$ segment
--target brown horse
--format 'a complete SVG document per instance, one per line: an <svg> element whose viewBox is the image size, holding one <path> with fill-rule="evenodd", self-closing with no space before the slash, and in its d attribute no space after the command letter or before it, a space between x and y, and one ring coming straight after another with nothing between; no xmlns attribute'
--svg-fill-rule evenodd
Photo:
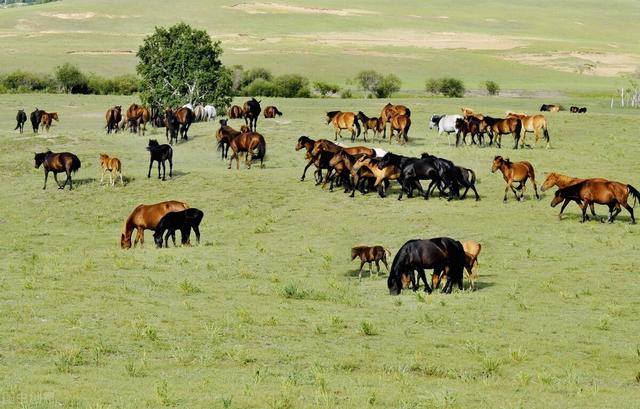
<svg viewBox="0 0 640 409"><path fill-rule="evenodd" d="M382 261L388 272L389 268L387 262L387 256L391 256L391 253L382 246L376 246L356 245L351 248L351 260L353 261L356 257L360 258L359 279L362 279L362 267L368 262L370 278L372 275L372 262L375 262L377 269L377 276L380 272L380 267L379 262Z"/></svg>
<svg viewBox="0 0 640 409"><path fill-rule="evenodd" d="M518 144L523 128L522 121L518 118L512 117L504 118L495 118L487 116L484 116L482 120L486 126L487 131L491 139L491 144L495 136L497 147L501 147L502 134L512 134L515 142L514 149L518 149Z"/></svg>
<svg viewBox="0 0 640 409"><path fill-rule="evenodd" d="M244 117L244 115L243 108L237 105L232 105L234 106L231 106L228 112L229 119L240 119Z"/></svg>
<svg viewBox="0 0 640 409"><path fill-rule="evenodd" d="M112 187L115 186L115 181L119 175L120 180L122 185L124 186L123 178L122 173L122 166L121 162L118 158L112 157L105 153L101 153L99 157L102 174L100 184L104 183L103 182L105 172L109 172L110 184Z"/></svg>
<svg viewBox="0 0 640 409"><path fill-rule="evenodd" d="M43 191L46 187L49 172L53 172L54 176L54 179L58 185L59 189L64 189L68 181L70 185L70 190L73 188L71 176L71 172L76 172L81 166L81 162L77 156L69 152L53 153L50 151L42 153L35 153L34 160L34 166L36 169L43 165L45 177ZM67 178L62 186L60 185L57 179L57 174L62 172L66 172Z"/></svg>
<svg viewBox="0 0 640 409"><path fill-rule="evenodd" d="M275 106L267 106L264 110L264 117L267 118L274 118L277 116L281 116L284 114Z"/></svg>
<svg viewBox="0 0 640 409"><path fill-rule="evenodd" d="M216 140L218 144L218 148L222 153L222 159L226 159L228 155L229 145L230 140L241 134L245 132L249 132L249 128L242 124L241 130L238 131L228 125L226 119L219 120L220 126L216 133Z"/></svg>
<svg viewBox="0 0 640 409"><path fill-rule="evenodd" d="M480 120L481 120L485 117L482 113L476 112L469 108L461 107L462 116L466 119L470 117L474 117Z"/></svg>
<svg viewBox="0 0 640 409"><path fill-rule="evenodd" d="M548 112L558 112L563 109L562 108L560 105L548 104L543 104L540 109L541 112L547 111Z"/></svg>
<svg viewBox="0 0 640 409"><path fill-rule="evenodd" d="M550 188L556 186L560 189L567 187L574 184L582 182L587 179L576 178L564 175L555 172L551 172L547 174L547 175L542 185L540 190L543 192ZM564 210L569 203L574 200L570 199L566 199L563 204L560 211L558 217L561 218ZM590 204L590 209L593 216L596 216L593 203ZM593 178L590 180L607 181L607 179L597 178ZM576 201L579 206L582 202Z"/></svg>
<svg viewBox="0 0 640 409"><path fill-rule="evenodd" d="M110 108L106 111L105 117L107 124L106 129L107 127L107 134L112 132L117 133L119 125L122 119L121 109L123 108L120 106L115 106Z"/></svg>
<svg viewBox="0 0 640 409"><path fill-rule="evenodd" d="M411 120L409 116L402 114L398 114L391 117L390 122L390 134L389 143L393 141L394 132L398 132L397 133L398 142L403 145L408 142L408 133L411 126Z"/></svg>
<svg viewBox="0 0 640 409"><path fill-rule="evenodd" d="M189 204L178 201L166 201L150 205L141 204L135 208L124 222L121 238L121 249L128 249L132 247L131 238L134 228L136 231L136 237L133 246L135 247L139 241L142 247L144 243L144 229L154 230L164 215L170 212L182 211L189 208Z"/></svg>
<svg viewBox="0 0 640 409"><path fill-rule="evenodd" d="M383 122L382 118L368 117L360 110L357 115L358 118L361 123L364 130L363 136L366 143L366 137L369 130L373 130L373 140L375 140L375 137L384 131L385 127L385 123Z"/></svg>
<svg viewBox="0 0 640 409"><path fill-rule="evenodd" d="M394 105L388 102L383 108L380 115L380 118L382 122L383 134L383 138L386 138L386 124L391 121L391 118L396 115L404 115L408 117L412 116L409 108L403 105Z"/></svg>
<svg viewBox="0 0 640 409"><path fill-rule="evenodd" d="M469 280L471 289L476 290L476 282L479 277L477 270L474 271L474 267L480 266L477 260L482 247L480 243L472 240L460 240L465 253L465 261L464 265L466 278ZM439 274L435 273L432 276L432 286L434 289L438 288L442 279L447 280L443 271Z"/></svg>
<svg viewBox="0 0 640 409"><path fill-rule="evenodd" d="M333 124L335 131L335 136L334 140L337 140L339 134L342 139L341 130L346 129L351 130L351 141L355 141L356 138L360 136L361 128L356 114L352 112L331 111L326 113L326 124Z"/></svg>
<svg viewBox="0 0 640 409"><path fill-rule="evenodd" d="M195 118L193 110L187 107L179 107L174 113L175 118L180 127L180 131L181 139L188 140L188 131Z"/></svg>
<svg viewBox="0 0 640 409"><path fill-rule="evenodd" d="M555 195L551 203L552 207L567 199L581 202L582 218L581 222L585 222L588 218L586 214L587 207L592 203L607 205L609 209L608 223L612 223L617 215L621 212L621 206L625 208L630 213L631 219L631 225L636 223L634 215L633 207L628 204L629 195L634 196L634 206L636 201L640 199L640 193L637 189L630 185L617 182L588 179L558 190Z"/></svg>
<svg viewBox="0 0 640 409"><path fill-rule="evenodd" d="M261 100L257 100L254 98L245 102L243 106L243 116L245 120L245 126L246 124L253 133L257 130L257 123L261 110L260 104Z"/></svg>
<svg viewBox="0 0 640 409"><path fill-rule="evenodd" d="M359 172L362 167L366 167L371 172L375 178L374 187L378 188L379 195L384 198L385 192L382 184L386 181L396 180L400 178L401 172L398 168L392 165L385 166L381 170L378 166L379 159L363 156L357 160L352 169L352 173L354 180L354 185L357 186L357 181L359 176Z"/></svg>
<svg viewBox="0 0 640 409"><path fill-rule="evenodd" d="M465 119L463 118L456 118L455 128L458 129L458 133L456 135L456 145L457 147L461 141L463 145L466 144L466 138L468 134L471 134L471 145L476 144L480 145L483 143L484 135L486 131L486 123L477 119L475 116L470 116ZM476 143L476 135L478 139Z"/></svg>
<svg viewBox="0 0 640 409"><path fill-rule="evenodd" d="M58 113L54 112L50 113L46 112L43 112L40 118L40 129L44 129L48 132L52 124L52 120L59 121Z"/></svg>
<svg viewBox="0 0 640 409"><path fill-rule="evenodd" d="M358 155L363 154L370 157L375 157L376 154L374 149L363 146L346 147L338 145L330 141L324 139L320 139L315 143L311 153L315 156L322 151L326 151L335 153L341 151L343 151L351 155Z"/></svg>
<svg viewBox="0 0 640 409"><path fill-rule="evenodd" d="M146 123L150 121L151 116L150 111L146 107L133 103L128 109L126 115L128 125L133 133L138 133L139 127L141 127L143 136L145 135L146 127Z"/></svg>
<svg viewBox="0 0 640 409"><path fill-rule="evenodd" d="M245 161L248 169L250 168L253 160L259 159L261 163L261 167L265 167L263 163L266 152L266 142L263 136L256 132L244 132L230 139L229 145L233 152L232 156L229 163L228 169L231 169L233 160L236 159L237 167L239 171L239 153L246 152L246 157ZM257 150L256 154L253 153Z"/></svg>
<svg viewBox="0 0 640 409"><path fill-rule="evenodd" d="M505 203L507 200L507 193L510 188L512 190L517 200L524 201L524 192L526 189L526 181L530 178L533 184L536 197L538 199L540 198L537 189L534 170L532 164L526 161L512 163L509 159L505 159L501 156L496 156L494 159L491 171L493 174L499 169L502 173L507 186L505 188L505 192L503 200ZM523 191L519 199L515 189ZM514 188L513 184L515 182L519 182L519 186Z"/></svg>
<svg viewBox="0 0 640 409"><path fill-rule="evenodd" d="M521 113L508 112L506 117L512 117L519 118L522 122L521 147L525 147L525 139L527 131L535 134L535 144L537 144L540 138L540 132L541 130L546 141L546 148L550 148L550 139L548 131L547 124L545 117L541 114L531 116Z"/></svg>

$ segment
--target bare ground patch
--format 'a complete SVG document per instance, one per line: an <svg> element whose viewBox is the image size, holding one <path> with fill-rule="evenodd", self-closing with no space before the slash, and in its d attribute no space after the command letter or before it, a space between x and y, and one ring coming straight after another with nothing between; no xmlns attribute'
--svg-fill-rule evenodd
<svg viewBox="0 0 640 409"><path fill-rule="evenodd" d="M600 76L615 76L620 74L634 72L640 64L640 56L627 54L583 51L576 51L574 52L554 52L538 54L523 54L504 56L506 60L519 62L523 64L538 66L552 69L564 72L581 72L585 74Z"/></svg>
<svg viewBox="0 0 640 409"><path fill-rule="evenodd" d="M93 12L73 13L62 13L44 12L40 12L39 15L47 17L51 17L66 20L85 20L90 19L96 16L97 14Z"/></svg>
<svg viewBox="0 0 640 409"><path fill-rule="evenodd" d="M351 16L372 15L381 14L373 11L358 9L337 9L325 8L307 7L271 2L252 2L250 3L241 3L230 6L222 6L225 8L242 11L249 14L289 13L304 14L329 15L345 17Z"/></svg>
<svg viewBox="0 0 640 409"><path fill-rule="evenodd" d="M65 52L68 54L75 55L134 55L136 51L130 50L74 50Z"/></svg>

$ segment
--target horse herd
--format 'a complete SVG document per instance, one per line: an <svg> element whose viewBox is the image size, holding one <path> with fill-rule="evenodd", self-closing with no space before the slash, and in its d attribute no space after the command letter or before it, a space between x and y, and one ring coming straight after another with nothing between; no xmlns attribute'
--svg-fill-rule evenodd
<svg viewBox="0 0 640 409"><path fill-rule="evenodd" d="M326 113L326 123L334 126L334 141L300 136L294 149L304 150L306 163L300 180L304 181L308 167L315 166L316 185L340 186L353 197L358 189L362 194L376 190L381 198L386 196L392 180L399 184L398 201L405 195L412 197L416 191L427 200L436 190L448 199L464 199L470 189L480 199L475 186L476 176L474 170L454 164L451 160L424 153L419 157L403 156L377 148L362 146L347 146L337 141L343 130L350 130L352 142L357 140L363 128L365 142L368 131L373 131L373 138L386 138L389 123L389 144L395 137L400 145L408 142L411 123L411 110L405 106L386 104L378 117L368 117L362 112L331 111ZM399 249L393 260L387 282L390 294L396 295L410 286L416 292L422 279L425 291L430 292L446 279L442 292L450 293L454 285L461 287L465 268L474 288L478 273L473 271L481 247L479 243L441 237L427 240L410 240ZM505 118L493 118L463 107L461 115L432 115L429 128L437 128L439 133L456 134L456 144L467 144L466 135L471 134L471 144L484 145L486 135L490 144L501 146L501 134L512 134L515 142L514 149L525 146L525 133L534 133L537 143L541 136L550 144L545 116L509 112ZM190 231L194 230L198 243L200 239L199 226L204 216L203 212L179 201L168 201L135 208L124 222L120 245L124 249L144 243L144 229L154 230L154 241L157 247L166 247L170 236L175 246L175 230L181 230L183 246L190 244ZM609 210L608 222L612 223L623 207L630 213L632 225L635 219L629 196L640 200L640 192L631 185L600 178L580 179L550 172L541 186L542 191L558 186L551 203L552 208L562 203L559 218L569 203L576 202L582 210L582 222L588 220L587 207L595 217L594 204L606 205ZM130 128L132 132L145 132L146 123L161 115L169 144L161 144L151 138L147 147L150 154L149 178L154 161L158 161L158 178L166 179L165 161L169 161L169 177L173 169L173 143L179 134L186 141L189 128L197 116L190 105L154 113L142 105L132 104L122 120L121 106L110 107L105 116L108 133ZM253 98L242 107L235 105L228 112L229 118L244 118L245 124L237 131L225 119L221 119L216 134L217 146L223 160L227 158L229 149L233 152L229 162L230 169L235 158L238 170L240 157L244 152L247 168L255 160L260 160L262 167L266 152L265 136L257 132L257 120L261 112L260 101ZM528 161L515 162L501 156L495 156L491 168L492 173L500 171L506 183L503 202L510 189L517 201L522 201L530 179L536 198L540 199L533 165ZM69 152L55 153L48 151L34 154L35 168L43 166L45 174L45 190L49 173L53 172L58 187L63 190L67 183L72 187L71 174L81 168L81 163L77 156ZM388 269L386 257L391 254L381 246L358 245L352 248L352 259L361 258L360 275L364 264L375 262L378 269L381 261ZM101 152L102 183L105 173L109 173L110 185L114 185L118 177L124 186L121 160ZM57 114L36 109L31 115L35 131L47 128L47 121L58 118ZM265 118L282 114L275 106L265 108ZM63 172L67 177L63 185L58 182L57 174ZM433 269L430 286L424 273L427 269ZM26 115L22 109L17 116L26 123ZM132 234L135 229L137 233L132 245ZM425 190L422 185L423 181L429 183Z"/></svg>

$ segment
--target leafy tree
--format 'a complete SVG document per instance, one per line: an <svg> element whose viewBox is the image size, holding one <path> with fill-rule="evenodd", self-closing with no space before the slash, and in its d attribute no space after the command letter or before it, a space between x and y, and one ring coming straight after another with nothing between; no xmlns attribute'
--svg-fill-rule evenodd
<svg viewBox="0 0 640 409"><path fill-rule="evenodd" d="M428 92L435 94L441 94L447 97L463 97L466 90L462 81L458 79L450 77L444 77L437 79L431 79L427 81L425 87Z"/></svg>
<svg viewBox="0 0 640 409"><path fill-rule="evenodd" d="M338 93L340 91L340 87L338 85L332 84L325 82L320 81L316 81L313 85L313 89L317 92L323 97L326 97L327 95L334 94Z"/></svg>
<svg viewBox="0 0 640 409"><path fill-rule="evenodd" d="M88 81L85 75L81 72L79 68L69 63L66 63L61 66L56 67L54 75L62 93L81 93L86 94L88 87Z"/></svg>
<svg viewBox="0 0 640 409"><path fill-rule="evenodd" d="M356 81L360 88L364 90L368 95L375 94L376 89L383 80L383 76L379 73L373 70L364 70L359 72L356 76Z"/></svg>
<svg viewBox="0 0 640 409"><path fill-rule="evenodd" d="M285 74L275 78L273 82L276 88L277 96L289 98L298 97L310 97L310 91L308 87L309 81L307 78L297 74Z"/></svg>
<svg viewBox="0 0 640 409"><path fill-rule="evenodd" d="M145 103L161 106L175 106L187 103L212 103L222 112L231 104L232 79L230 70L225 68L220 60L222 49L219 41L212 42L205 30L195 30L185 23L180 23L168 28L157 27L152 35L145 38L137 53L139 60L137 71L141 79L141 98Z"/></svg>
<svg viewBox="0 0 640 409"><path fill-rule="evenodd" d="M383 78L374 89L375 94L377 98L386 98L399 91L401 87L401 81L399 77L393 74L389 74Z"/></svg>
<svg viewBox="0 0 640 409"><path fill-rule="evenodd" d="M500 87L498 83L497 83L493 81L489 80L484 82L484 84L489 95L499 95L500 91Z"/></svg>
<svg viewBox="0 0 640 409"><path fill-rule="evenodd" d="M257 79L262 79L266 81L273 82L273 77L272 73L268 70L264 68L260 67L256 67L243 72L242 74L241 87L244 87L250 84Z"/></svg>

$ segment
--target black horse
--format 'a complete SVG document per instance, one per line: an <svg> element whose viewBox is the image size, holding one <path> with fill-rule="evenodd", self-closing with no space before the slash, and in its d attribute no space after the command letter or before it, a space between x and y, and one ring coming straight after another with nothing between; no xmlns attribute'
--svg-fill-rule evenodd
<svg viewBox="0 0 640 409"><path fill-rule="evenodd" d="M462 291L463 277L463 271L465 260L465 252L460 242L450 238L443 237L424 240L411 240L407 242L399 249L394 258L387 283L390 295L399 295L403 287L402 280L407 278L411 280L413 291L418 291L420 279L424 282L426 292L431 294L432 290L426 279L425 269L433 269L432 278L438 277L444 272L448 280L442 291L444 293L451 293L453 285L457 284L458 288ZM418 271L418 279L415 278L414 271Z"/></svg>
<svg viewBox="0 0 640 409"><path fill-rule="evenodd" d="M172 146L175 139L176 145L178 142L178 136L180 129L180 123L176 115L173 110L166 110L164 120L166 127L166 134L167 138Z"/></svg>
<svg viewBox="0 0 640 409"><path fill-rule="evenodd" d="M71 172L76 172L81 166L81 162L77 156L69 152L53 153L50 151L42 153L35 153L34 160L34 166L36 169L43 165L45 176L43 191L46 188L49 172L53 172L55 181L58 185L59 189L64 189L68 181L70 185L70 190L73 188L71 176ZM57 180L57 174L62 172L66 172L67 178L62 186Z"/></svg>
<svg viewBox="0 0 640 409"><path fill-rule="evenodd" d="M244 118L245 120L245 125L249 126L250 131L256 132L258 118L260 114L261 110L260 104L261 100L259 101L252 97L251 100L246 101L243 107Z"/></svg>
<svg viewBox="0 0 640 409"><path fill-rule="evenodd" d="M391 165L395 166L400 170L401 174L399 181L401 188L398 200L402 199L404 193L406 192L408 197L413 197L413 188L416 188L425 199L428 199L430 191L433 186L440 186L441 177L438 169L432 158L415 158L398 155L388 152L378 163L378 168L382 169L387 166ZM425 193L420 183L420 180L431 180L429 187Z"/></svg>
<svg viewBox="0 0 640 409"><path fill-rule="evenodd" d="M46 112L43 110L41 110L36 107L34 111L30 114L30 120L32 124L33 131L34 133L38 133L38 131L40 124L41 119L42 115Z"/></svg>
<svg viewBox="0 0 640 409"><path fill-rule="evenodd" d="M27 120L27 118L26 114L23 109L19 109L17 113L16 118L17 124L14 130L18 130L18 128L21 134L23 133L24 125L24 124Z"/></svg>
<svg viewBox="0 0 640 409"><path fill-rule="evenodd" d="M460 166L456 166L455 171L456 179L460 187L464 187L465 189L460 199L464 199L470 189L474 191L476 201L480 201L480 197L475 187L476 177L475 173L472 169L466 168Z"/></svg>
<svg viewBox="0 0 640 409"><path fill-rule="evenodd" d="M175 231L180 229L181 233L181 243L185 245L189 244L189 240L191 229L193 229L196 235L196 239L198 244L200 243L200 235L199 226L203 218L204 214L201 210L194 208L189 208L182 211L170 212L165 215L156 226L154 236L154 240L158 248L163 247L163 233L166 231L164 239L164 247L168 247L168 239L171 235L174 246L176 246Z"/></svg>
<svg viewBox="0 0 640 409"><path fill-rule="evenodd" d="M447 188L449 189L448 200L452 200L454 196L460 197L459 192L459 179L457 169L453 162L446 159L434 156L427 153L423 153L420 159L427 159L432 161L438 172L438 179L440 180L433 179L427 191L427 196L437 187L438 187L442 195Z"/></svg>
<svg viewBox="0 0 640 409"><path fill-rule="evenodd" d="M163 175L162 173L162 181L166 180L166 170L165 161L169 160L170 170L170 177L172 177L172 159L173 151L170 145L164 144L160 145L156 139L150 139L148 145L147 149L150 153L150 161L148 174L148 178L150 178L151 169L154 161L158 161L158 177L160 180L160 168L162 164Z"/></svg>

